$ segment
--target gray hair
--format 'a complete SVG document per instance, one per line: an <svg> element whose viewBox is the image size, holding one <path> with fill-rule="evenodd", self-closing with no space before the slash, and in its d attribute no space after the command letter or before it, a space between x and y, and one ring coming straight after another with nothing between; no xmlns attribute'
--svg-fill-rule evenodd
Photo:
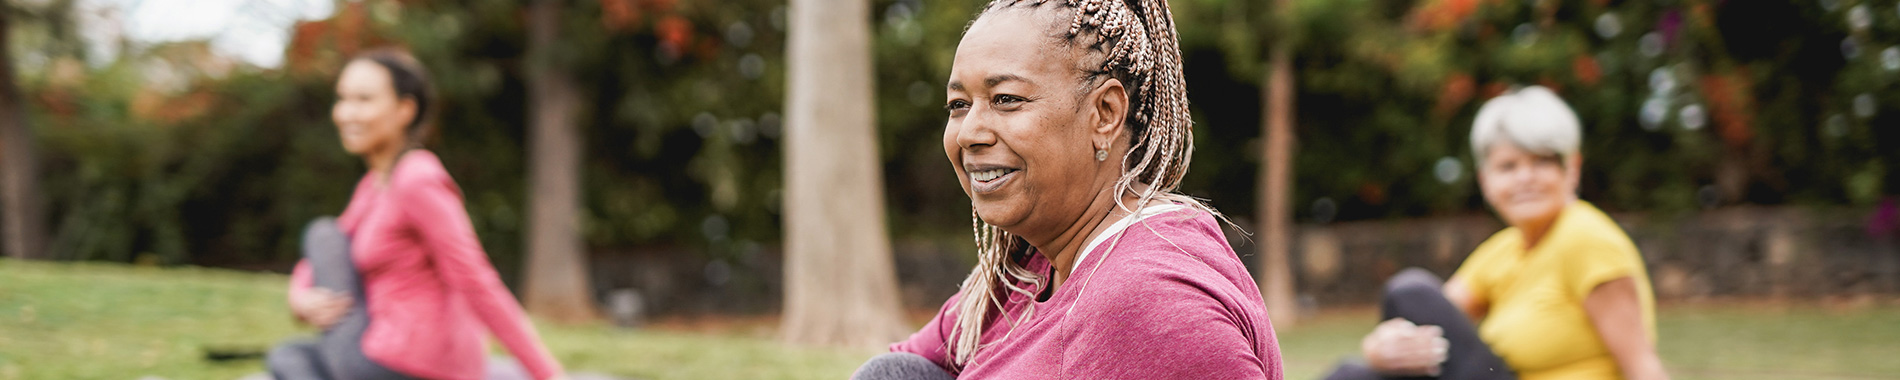
<svg viewBox="0 0 1900 380"><path fill-rule="evenodd" d="M1560 156L1566 163L1580 151L1581 138L1580 121L1571 108L1554 92L1542 86L1531 86L1505 93L1486 102L1479 110L1471 130L1471 148L1475 156L1474 163L1481 166L1492 144L1503 141L1535 154Z"/></svg>

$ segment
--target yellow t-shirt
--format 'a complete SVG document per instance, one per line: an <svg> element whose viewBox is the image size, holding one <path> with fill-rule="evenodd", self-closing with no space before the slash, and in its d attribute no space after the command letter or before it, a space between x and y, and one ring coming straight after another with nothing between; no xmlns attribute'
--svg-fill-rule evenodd
<svg viewBox="0 0 1900 380"><path fill-rule="evenodd" d="M1525 380L1622 379L1622 374L1584 310L1584 299L1600 284L1627 276L1636 280L1645 330L1652 343L1656 338L1653 295L1642 257L1631 240L1613 220L1589 203L1579 200L1564 208L1541 243L1526 252L1522 233L1515 227L1502 230L1478 246L1452 277L1463 282L1478 300L1489 300L1489 311L1479 327L1480 338Z"/></svg>

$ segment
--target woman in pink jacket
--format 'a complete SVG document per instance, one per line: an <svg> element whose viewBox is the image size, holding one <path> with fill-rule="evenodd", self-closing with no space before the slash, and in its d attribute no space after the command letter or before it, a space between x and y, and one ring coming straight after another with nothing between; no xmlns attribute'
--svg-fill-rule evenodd
<svg viewBox="0 0 1900 380"><path fill-rule="evenodd" d="M476 238L459 190L435 154L418 147L431 128L428 116L435 101L426 71L408 52L380 48L358 56L347 65L338 79L333 114L345 150L364 159L370 171L360 180L344 213L336 219L318 219L305 230L302 260L295 268L289 293L290 306L297 318L322 330L321 338L287 342L270 351L266 361L275 379L480 379L485 375L484 332L492 333L536 379L563 378L563 369L544 346L518 304L499 279Z"/></svg>
<svg viewBox="0 0 1900 380"><path fill-rule="evenodd" d="M1198 200L1177 192L1190 161L1194 138L1174 21L1166 0L994 0L968 25L954 55L946 87L943 150L971 204L978 263L960 289L922 329L861 366L853 377L860 380L988 379L1283 379L1280 350L1257 285L1222 234L1218 213Z"/></svg>

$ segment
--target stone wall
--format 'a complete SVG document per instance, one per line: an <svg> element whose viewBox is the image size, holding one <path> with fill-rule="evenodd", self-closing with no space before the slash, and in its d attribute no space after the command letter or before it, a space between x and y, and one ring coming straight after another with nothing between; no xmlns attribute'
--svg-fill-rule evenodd
<svg viewBox="0 0 1900 380"><path fill-rule="evenodd" d="M1717 297L1813 297L1866 294L1900 294L1900 245L1893 234L1868 230L1866 212L1785 208L1738 207L1677 216L1612 214L1642 251L1658 297L1666 300ZM1306 303L1322 305L1365 304L1375 302L1381 281L1400 269L1417 265L1447 277L1471 250L1504 225L1491 216L1460 216L1410 220L1362 222L1299 226L1293 251L1298 286ZM1256 247L1236 245L1243 255L1251 254Z"/></svg>
<svg viewBox="0 0 1900 380"><path fill-rule="evenodd" d="M1900 294L1900 241L1891 233L1869 232L1866 212L1788 208L1737 207L1684 215L1612 214L1640 247L1660 299L1675 300L1714 297L1820 297L1867 294ZM1310 306L1363 305L1374 303L1384 280L1404 267L1418 266L1447 277L1479 243L1505 226L1491 215L1463 215L1408 220L1357 222L1297 226L1292 258L1302 302ZM601 300L627 299L625 289L637 291L641 312L662 315L773 313L781 307L781 251L773 245L740 249L728 258L712 259L684 248L650 248L636 251L598 252L592 256L592 280ZM933 311L953 294L974 263L968 238L898 239L893 248L905 307ZM1258 266L1257 245L1230 228L1229 241L1250 267Z"/></svg>

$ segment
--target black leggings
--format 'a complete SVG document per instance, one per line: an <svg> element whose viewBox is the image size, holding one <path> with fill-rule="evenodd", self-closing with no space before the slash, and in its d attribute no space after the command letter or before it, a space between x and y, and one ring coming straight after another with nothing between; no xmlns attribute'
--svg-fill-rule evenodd
<svg viewBox="0 0 1900 380"><path fill-rule="evenodd" d="M1475 327L1465 314L1446 299L1441 290L1442 281L1430 272L1421 268L1408 268L1393 276L1386 285L1382 303L1382 321L1394 318L1403 318L1417 325L1435 325L1441 327L1449 344L1446 361L1442 364L1440 377L1406 377L1382 376L1364 364L1343 362L1325 379L1332 380L1446 379L1503 380L1516 380L1515 374L1479 337Z"/></svg>
<svg viewBox="0 0 1900 380"><path fill-rule="evenodd" d="M275 380L403 380L412 378L381 365L365 356L360 341L369 324L369 317L366 311L367 300L349 250L349 241L332 218L319 218L308 225L303 237L303 254L312 271L313 286L332 290L351 296L350 308L338 323L325 331L316 339L297 339L280 344L269 352L266 359L269 370Z"/></svg>

